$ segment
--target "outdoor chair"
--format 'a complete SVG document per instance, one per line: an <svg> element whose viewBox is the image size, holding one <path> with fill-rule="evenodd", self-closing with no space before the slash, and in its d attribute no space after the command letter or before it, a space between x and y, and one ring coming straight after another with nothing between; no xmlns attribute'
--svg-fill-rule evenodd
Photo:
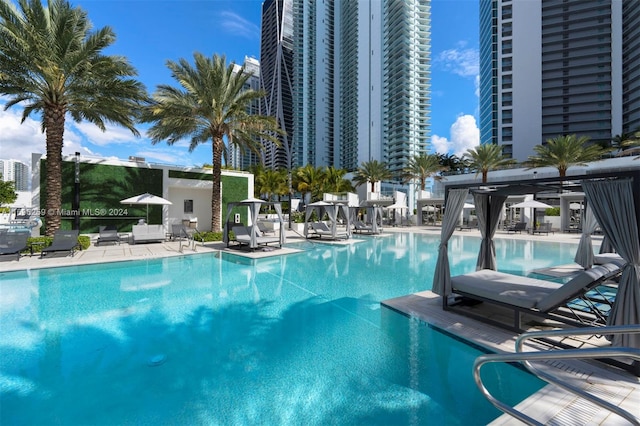
<svg viewBox="0 0 640 426"><path fill-rule="evenodd" d="M522 233L522 231L526 231L527 222L518 222L511 226L506 229L507 233L515 232L520 233Z"/></svg>
<svg viewBox="0 0 640 426"><path fill-rule="evenodd" d="M55 232L52 244L48 247L41 249L41 258L50 253L59 252L69 252L73 256L75 253L75 249L80 247L78 241L79 234L78 230L67 231L59 230Z"/></svg>
<svg viewBox="0 0 640 426"><path fill-rule="evenodd" d="M117 229L114 225L109 225L105 226L99 226L99 236L95 244L97 247L101 243L110 242L114 242L120 245L120 238L118 234Z"/></svg>
<svg viewBox="0 0 640 426"><path fill-rule="evenodd" d="M256 224L260 232L264 235L270 234L274 234L275 236L275 231L274 229L270 229L262 222L257 222Z"/></svg>
<svg viewBox="0 0 640 426"><path fill-rule="evenodd" d="M579 273L565 284L522 276L486 269L451 277L452 292L473 303L484 302L513 312L513 323L509 325L462 309L456 311L482 321L521 332L521 318L523 314L555 320L573 326L583 326L606 325L606 313L602 311L589 298L590 291L606 282L614 279L623 272L620 264L610 263L605 265L599 265ZM455 305L449 303L449 298L444 298L445 309L452 309ZM582 309L575 309L579 304Z"/></svg>
<svg viewBox="0 0 640 426"><path fill-rule="evenodd" d="M554 234L554 232L551 227L551 223L549 222L544 222L546 223L541 223L537 228L532 230L533 235L534 234L540 234L545 233L543 234L547 235L550 233Z"/></svg>
<svg viewBox="0 0 640 426"><path fill-rule="evenodd" d="M354 232L361 233L373 233L373 225L371 224L366 224L360 220L356 220L354 223Z"/></svg>
<svg viewBox="0 0 640 426"><path fill-rule="evenodd" d="M0 234L0 257L8 256L7 257L16 255L16 260L19 260L21 254L20 253L27 248L27 243L29 234L25 232L13 232L9 233L8 232Z"/></svg>

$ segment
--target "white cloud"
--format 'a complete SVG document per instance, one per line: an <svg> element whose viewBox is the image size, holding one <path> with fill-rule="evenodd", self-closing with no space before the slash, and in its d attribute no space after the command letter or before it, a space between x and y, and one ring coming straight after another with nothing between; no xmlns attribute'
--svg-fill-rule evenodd
<svg viewBox="0 0 640 426"><path fill-rule="evenodd" d="M223 29L231 34L243 37L249 39L256 39L260 33L260 30L258 26L237 14L229 11L224 11L219 14L221 21L219 24Z"/></svg>
<svg viewBox="0 0 640 426"><path fill-rule="evenodd" d="M20 123L22 113L21 109L16 108L5 111L4 105L0 105L0 157L4 159L13 159L21 161L27 164L31 164L31 153L44 153L46 149L45 136L40 130L41 126L40 122L30 118L27 118L24 123Z"/></svg>
<svg viewBox="0 0 640 426"><path fill-rule="evenodd" d="M477 126L475 118L471 115L459 115L450 128L450 139L433 134L431 142L432 146L437 153L442 153L446 154L451 153L460 157L469 149L479 145L479 129Z"/></svg>
<svg viewBox="0 0 640 426"><path fill-rule="evenodd" d="M476 49L459 48L455 49L450 49L440 52L435 59L434 63L446 70L463 77L471 77L475 78L479 73L479 51Z"/></svg>
<svg viewBox="0 0 640 426"><path fill-rule="evenodd" d="M139 143L139 139L128 129L110 124L105 125L106 129L104 132L95 125L95 124L87 122L82 122L80 123L73 123L73 127L84 136L89 143L99 146L105 146L115 144L134 144Z"/></svg>

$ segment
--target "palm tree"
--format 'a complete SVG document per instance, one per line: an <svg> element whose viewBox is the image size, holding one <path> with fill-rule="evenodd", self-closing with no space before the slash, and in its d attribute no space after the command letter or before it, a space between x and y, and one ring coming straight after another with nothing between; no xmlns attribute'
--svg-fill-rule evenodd
<svg viewBox="0 0 640 426"><path fill-rule="evenodd" d="M322 185L325 179L323 168L317 168L309 164L299 168L295 171L293 187L299 192L304 194L309 193L311 194L311 202L321 199L322 193Z"/></svg>
<svg viewBox="0 0 640 426"><path fill-rule="evenodd" d="M420 154L413 156L409 161L408 167L404 169L403 176L404 183L415 179L419 181L421 191L425 191L426 180L432 176L437 180L442 180L441 176L436 175L437 173L448 170L448 167L441 165L439 155L431 154L420 153Z"/></svg>
<svg viewBox="0 0 640 426"><path fill-rule="evenodd" d="M266 195L267 200L270 201L273 194L279 197L289 193L288 184L288 176L287 171L283 169L279 170L267 169L263 169L261 173L256 175L255 178L256 189L258 193Z"/></svg>
<svg viewBox="0 0 640 426"><path fill-rule="evenodd" d="M33 113L40 115L42 128L46 139L46 235L52 236L61 224L60 210L62 201L62 152L65 122L67 115L77 122L84 120L91 122L104 131L106 122L117 124L129 129L135 136L140 135L135 128L135 114L147 98L146 90L142 84L134 79L136 72L124 57L103 55L103 51L115 42L116 37L112 29L107 27L94 31L85 11L79 8L73 8L67 0L49 0L46 8L37 0L19 0L17 8L10 0L0 0L0 95L8 96L5 110L20 103L23 107L22 122Z"/></svg>
<svg viewBox="0 0 640 426"><path fill-rule="evenodd" d="M559 177L565 177L568 168L572 166L586 166L588 162L594 161L600 159L607 150L596 144L588 144L589 137L585 136L579 137L575 135L568 135L560 136L547 140L546 144L537 145L533 148L537 155L528 157L527 165L531 168L551 166L556 168L559 172Z"/></svg>
<svg viewBox="0 0 640 426"><path fill-rule="evenodd" d="M460 172L465 170L468 166L465 159L459 157L453 154L438 154L439 161L441 165L447 167L449 171Z"/></svg>
<svg viewBox="0 0 640 426"><path fill-rule="evenodd" d="M376 182L381 181L390 180L393 176L386 164L377 160L372 160L367 162L363 162L361 166L355 171L353 180L357 186L371 182L371 191L374 192Z"/></svg>
<svg viewBox="0 0 640 426"><path fill-rule="evenodd" d="M212 211L211 228L213 232L219 232L221 227L221 170L226 141L237 146L243 153L248 149L258 153L262 150L261 140L268 140L279 146L277 134L281 133L274 117L249 114L249 107L254 100L262 97L264 93L245 88L245 84L251 76L243 67L236 70L234 63L227 66L225 57L216 55L210 58L196 52L194 56L194 67L184 58L176 62L168 60L167 65L176 81L180 84L179 88L161 84L153 95L153 102L143 110L142 121L152 123L148 133L154 145L166 139L169 146L185 138L191 137L189 150L193 151L198 145L212 141L212 171L213 177L211 207Z"/></svg>
<svg viewBox="0 0 640 426"><path fill-rule="evenodd" d="M501 168L515 163L515 161L503 155L501 147L496 144L488 143L479 145L474 148L467 150L463 157L467 162L469 169L476 171L476 177L478 173L482 173L482 183L487 183L487 176L489 171Z"/></svg>
<svg viewBox="0 0 640 426"><path fill-rule="evenodd" d="M348 192L353 190L353 186L350 180L345 178L347 171L344 169L337 169L331 166L332 167L327 167L324 173L325 178L323 184L323 192L335 193L344 192Z"/></svg>

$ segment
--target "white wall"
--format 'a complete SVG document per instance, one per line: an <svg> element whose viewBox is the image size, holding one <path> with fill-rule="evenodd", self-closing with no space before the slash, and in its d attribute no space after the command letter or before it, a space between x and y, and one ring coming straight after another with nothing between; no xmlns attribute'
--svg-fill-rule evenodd
<svg viewBox="0 0 640 426"><path fill-rule="evenodd" d="M168 224L179 223L184 219L188 219L197 218L198 229L202 231L207 231L211 230L211 189L203 188L169 188L168 193L168 198L173 204L168 206ZM184 200L188 199L193 200L193 213L190 214L184 213Z"/></svg>

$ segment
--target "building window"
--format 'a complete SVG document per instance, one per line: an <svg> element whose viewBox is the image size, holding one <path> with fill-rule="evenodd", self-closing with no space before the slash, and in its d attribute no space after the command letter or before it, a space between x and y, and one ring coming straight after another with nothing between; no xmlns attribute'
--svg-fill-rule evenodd
<svg viewBox="0 0 640 426"><path fill-rule="evenodd" d="M189 200L184 200L184 213L187 214L192 214L193 212L193 200Z"/></svg>

